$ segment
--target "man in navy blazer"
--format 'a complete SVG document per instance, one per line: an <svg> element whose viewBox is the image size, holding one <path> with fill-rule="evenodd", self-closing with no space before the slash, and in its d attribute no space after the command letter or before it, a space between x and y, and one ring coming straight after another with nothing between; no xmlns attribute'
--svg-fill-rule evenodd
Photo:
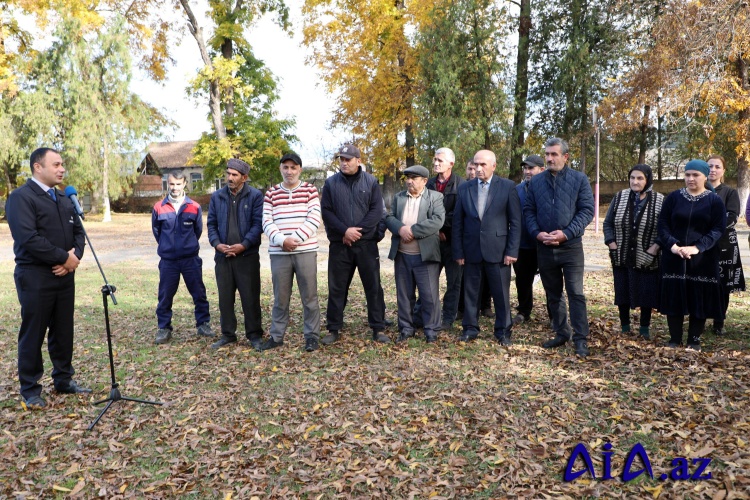
<svg viewBox="0 0 750 500"><path fill-rule="evenodd" d="M510 266L517 260L520 242L522 214L518 195L513 182L494 175L497 159L492 151L480 150L474 156L477 179L464 183L459 187L453 222L453 253L455 261L464 266L465 277L463 331L460 341L474 340L478 334L478 306L482 269L486 273L496 310L494 333L496 340L503 345L511 345L511 326L509 292L511 276Z"/></svg>

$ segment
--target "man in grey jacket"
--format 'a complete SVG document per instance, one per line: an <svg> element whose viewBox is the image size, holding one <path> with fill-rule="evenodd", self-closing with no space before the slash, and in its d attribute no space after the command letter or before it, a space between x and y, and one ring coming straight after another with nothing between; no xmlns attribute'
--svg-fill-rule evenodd
<svg viewBox="0 0 750 500"><path fill-rule="evenodd" d="M386 218L386 225L393 235L389 258L395 261L399 336L398 341L402 342L413 336L415 331L413 313L415 301L415 289L419 290L422 306L421 311L427 343L435 342L441 325L441 312L439 292L439 278L441 257L439 233L444 224L445 212L442 193L425 188L430 172L423 166L415 165L404 170L407 190L397 193L394 197L391 209Z"/></svg>
<svg viewBox="0 0 750 500"><path fill-rule="evenodd" d="M537 253L540 276L547 296L548 306L555 337L542 345L546 348L555 348L563 345L571 338L571 326L576 355L583 357L589 354L587 340L589 332L585 296L583 290L584 256L582 237L586 227L593 220L594 202L588 178L582 173L571 169L567 164L569 157L569 148L567 142L559 138L551 138L545 144L545 157L547 169L530 180L523 210L528 232L537 242ZM570 326L568 322L565 300L562 295L564 283L568 298L570 313Z"/></svg>

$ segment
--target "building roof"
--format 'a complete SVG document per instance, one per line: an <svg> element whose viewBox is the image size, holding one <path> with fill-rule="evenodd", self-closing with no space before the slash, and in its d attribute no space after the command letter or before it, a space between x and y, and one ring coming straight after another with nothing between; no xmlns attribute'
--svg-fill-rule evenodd
<svg viewBox="0 0 750 500"><path fill-rule="evenodd" d="M154 161L159 169L181 168L187 166L193 158L192 151L198 141L192 141L162 142L151 143L148 147L148 153Z"/></svg>

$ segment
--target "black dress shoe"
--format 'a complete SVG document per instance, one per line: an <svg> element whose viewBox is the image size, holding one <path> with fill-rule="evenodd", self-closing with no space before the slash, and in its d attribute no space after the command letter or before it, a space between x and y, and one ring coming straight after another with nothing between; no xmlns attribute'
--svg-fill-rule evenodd
<svg viewBox="0 0 750 500"><path fill-rule="evenodd" d="M481 315L488 318L495 318L495 314L492 308L486 308L481 311Z"/></svg>
<svg viewBox="0 0 750 500"><path fill-rule="evenodd" d="M430 344L431 343L436 343L437 341L437 336L431 335L427 335L426 338L426 343Z"/></svg>
<svg viewBox="0 0 750 500"><path fill-rule="evenodd" d="M574 342L575 350L575 354L580 357L587 357L589 354L589 350L587 346L587 340L576 340Z"/></svg>
<svg viewBox="0 0 750 500"><path fill-rule="evenodd" d="M559 335L543 343L543 348L556 348L564 345L568 340L567 338L560 335Z"/></svg>
<svg viewBox="0 0 750 500"><path fill-rule="evenodd" d="M384 324L386 328L390 327L394 325L394 322L391 320L387 318L384 319Z"/></svg>
<svg viewBox="0 0 750 500"><path fill-rule="evenodd" d="M305 342L305 351L308 352L312 352L318 350L319 346L319 344L317 340L312 338L308 338Z"/></svg>
<svg viewBox="0 0 750 500"><path fill-rule="evenodd" d="M464 332L459 337L459 341L464 342L466 342L474 340L477 338L477 334L471 334Z"/></svg>
<svg viewBox="0 0 750 500"><path fill-rule="evenodd" d="M500 345L504 346L508 346L512 345L512 343L510 335L504 335L502 336L497 336L496 339Z"/></svg>
<svg viewBox="0 0 750 500"><path fill-rule="evenodd" d="M410 338L414 336L414 333L407 333L401 332L398 337L396 341L397 343L401 343L406 341Z"/></svg>
<svg viewBox="0 0 750 500"><path fill-rule="evenodd" d="M237 342L237 341L236 337L232 338L222 335L218 341L212 344L211 343L211 348L214 349L218 349L227 345L232 344Z"/></svg>
<svg viewBox="0 0 750 500"><path fill-rule="evenodd" d="M259 345L255 349L260 352L277 348L283 346L283 340L277 342L273 338L269 338L261 343L259 340Z"/></svg>
<svg viewBox="0 0 750 500"><path fill-rule="evenodd" d="M328 345L332 344L336 342L340 339L340 335L338 330L332 330L327 333L328 334L321 339L321 343L324 345Z"/></svg>
<svg viewBox="0 0 750 500"><path fill-rule="evenodd" d="M24 403L27 409L34 410L40 410L45 408L47 404L40 396L36 395L37 396L32 396L28 398L24 398Z"/></svg>
<svg viewBox="0 0 750 500"><path fill-rule="evenodd" d="M71 380L67 386L65 387L56 386L55 389L58 393L72 394L83 393L91 393L92 391L91 389L79 386L74 380Z"/></svg>
<svg viewBox="0 0 750 500"><path fill-rule="evenodd" d="M391 343L391 339L382 332L380 331L373 331L372 338L373 341L375 342L387 344L387 343Z"/></svg>

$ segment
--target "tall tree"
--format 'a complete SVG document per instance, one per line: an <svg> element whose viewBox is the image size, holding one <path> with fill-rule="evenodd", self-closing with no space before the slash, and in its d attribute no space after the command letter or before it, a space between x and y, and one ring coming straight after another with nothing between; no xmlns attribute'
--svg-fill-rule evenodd
<svg viewBox="0 0 750 500"><path fill-rule="evenodd" d="M414 98L418 91L417 68L414 45L407 35L407 30L417 30L431 2L405 2L401 0L306 0L303 9L305 21L303 43L312 51L307 61L319 70L328 90L339 97L331 125L350 129L375 173L384 177L384 196L395 189L394 182L399 167L414 164L415 152L414 130L415 126Z"/></svg>
<svg viewBox="0 0 750 500"><path fill-rule="evenodd" d="M295 122L277 117L271 108L278 98L276 92L276 82L263 63L255 58L244 34L245 30L251 28L262 14L273 12L277 15L276 21L283 30L289 29L288 9L282 0L210 0L208 15L213 32L207 40L188 0L179 0L188 21L188 27L198 46L204 66L188 88L195 96L202 97L207 94L213 130L212 134L204 134L196 147L194 161L205 166L205 180L209 181L222 173L225 161L232 157L240 157L252 166L251 182L268 182L269 158L278 158L282 152L289 149L289 141L295 139L289 132Z"/></svg>
<svg viewBox="0 0 750 500"><path fill-rule="evenodd" d="M123 19L119 20L95 37L85 37L78 20L69 18L62 21L55 32L56 40L48 50L41 54L32 73L35 91L47 95L55 115L55 143L64 153L69 170L68 182L77 185L80 190L92 192L92 211L104 211L105 221L109 216L109 199L123 196L131 187L140 146L149 132L165 124L158 112L140 100L129 88L131 73L130 52Z"/></svg>
<svg viewBox="0 0 750 500"><path fill-rule="evenodd" d="M504 59L502 41L508 33L508 12L505 8L489 0L458 0L440 3L430 12L417 37L419 75L422 91L415 101L418 117L419 140L428 156L437 148L443 146L452 147L460 161L471 157L479 149L492 149L500 156L507 143L509 108L505 82L507 70Z"/></svg>
<svg viewBox="0 0 750 500"><path fill-rule="evenodd" d="M530 36L532 28L531 7L531 0L519 0L518 33L518 43L516 61L514 96L514 110L513 125L511 137L510 177L519 180L521 176L520 164L524 153L529 151L525 146L525 139L528 95L529 89L529 80L528 69L530 58Z"/></svg>
<svg viewBox="0 0 750 500"><path fill-rule="evenodd" d="M617 0L556 0L540 5L536 16L538 29L532 32L532 61L535 66L534 80L530 95L535 111L535 125L543 134L560 136L569 140L572 147L581 150L580 161L585 163L586 139L591 129L591 105L597 103L602 99L608 81L616 76L626 46L624 42L624 30L627 7Z"/></svg>

